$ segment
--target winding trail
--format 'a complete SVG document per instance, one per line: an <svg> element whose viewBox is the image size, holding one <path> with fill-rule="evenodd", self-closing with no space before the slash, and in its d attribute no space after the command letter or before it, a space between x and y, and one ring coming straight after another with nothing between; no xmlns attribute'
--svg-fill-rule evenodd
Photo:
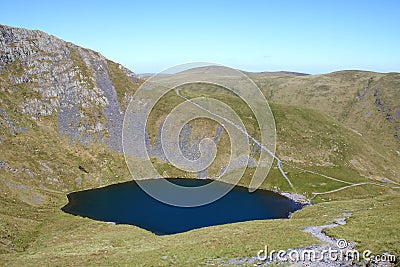
<svg viewBox="0 0 400 267"><path fill-rule="evenodd" d="M330 224L327 224L319 226L309 226L304 229L304 232L310 233L311 235L319 240L325 244L326 244L334 248L338 248L337 244L337 240L328 236L322 232L325 229L336 228L334 227L345 225L346 223L346 219L347 219L353 214L349 211L345 211L341 217L335 220L335 222Z"/></svg>
<svg viewBox="0 0 400 267"><path fill-rule="evenodd" d="M372 182L363 182L361 183L353 184L336 189L330 191L322 192L312 192L313 195L322 195L326 194L333 193L349 188L364 185L373 185L377 186L386 187L392 189L393 189L392 187L385 185Z"/></svg>
<svg viewBox="0 0 400 267"><path fill-rule="evenodd" d="M283 163L293 168L295 168L301 170L301 171L310 173L329 179L335 181L352 185L354 185L355 184L347 181L345 181L340 179L334 178L330 176L322 174L312 171L301 168L288 163Z"/></svg>
<svg viewBox="0 0 400 267"><path fill-rule="evenodd" d="M346 220L353 214L347 210L340 210L344 213L332 223L328 223L324 225L316 226L307 226L303 231L310 234L323 243L300 248L295 248L284 250L284 255L306 255L312 251L316 254L316 258L307 258L291 261L288 257L286 261L276 258L276 253L274 258L270 258L270 253L265 260L261 260L256 256L231 258L224 260L220 258L215 259L211 259L206 263L207 265L230 266L245 266L243 265L266 266L274 265L281 266L298 266L321 267L339 267L352 265L352 258L335 259L337 260L327 258L324 254L327 251L338 251L344 249L349 250L353 249L355 243L351 242L349 243L345 240L332 238L323 233L323 230L338 227L346 224Z"/></svg>

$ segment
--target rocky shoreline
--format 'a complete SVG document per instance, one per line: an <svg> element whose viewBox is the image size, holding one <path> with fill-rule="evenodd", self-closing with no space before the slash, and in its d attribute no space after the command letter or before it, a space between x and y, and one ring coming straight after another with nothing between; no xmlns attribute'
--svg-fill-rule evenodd
<svg viewBox="0 0 400 267"><path fill-rule="evenodd" d="M286 197L294 201L295 202L299 203L303 205L311 205L311 200L309 199L305 196L301 194L289 192L284 192L274 191L274 192Z"/></svg>

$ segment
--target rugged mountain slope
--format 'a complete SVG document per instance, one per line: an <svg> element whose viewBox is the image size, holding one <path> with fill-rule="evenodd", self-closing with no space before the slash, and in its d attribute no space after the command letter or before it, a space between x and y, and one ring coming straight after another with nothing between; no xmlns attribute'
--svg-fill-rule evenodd
<svg viewBox="0 0 400 267"><path fill-rule="evenodd" d="M316 109L326 114L335 118L348 127L358 132L362 135L378 143L383 145L394 154L399 154L395 151L400 151L400 139L399 135L400 123L400 73L378 73L362 71L341 71L328 74L297 77L255 77L254 80L261 88L267 97L272 102L307 107L312 109Z"/></svg>
<svg viewBox="0 0 400 267"><path fill-rule="evenodd" d="M133 73L120 65L106 59L96 52L82 48L41 32L15 28L0 25L0 200L1 204L0 251L11 251L24 249L34 236L38 227L48 212L65 203L65 192L128 180L130 177L121 154L121 128L124 110L132 94L140 82Z"/></svg>
<svg viewBox="0 0 400 267"><path fill-rule="evenodd" d="M39 31L32 31L4 26L0 26L0 71L1 103L2 109L1 116L2 120L7 121L10 111L23 115L36 123L48 118L50 124L57 127L61 136L66 136L75 141L85 144L96 142L107 144L109 148L121 152L121 129L125 99L128 95L132 94L138 81L133 73L119 65L108 60L96 52L76 46Z"/></svg>

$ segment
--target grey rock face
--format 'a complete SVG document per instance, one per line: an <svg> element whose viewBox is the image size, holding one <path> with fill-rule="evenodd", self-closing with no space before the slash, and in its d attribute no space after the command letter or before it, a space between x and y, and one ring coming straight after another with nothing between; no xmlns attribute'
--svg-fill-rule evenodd
<svg viewBox="0 0 400 267"><path fill-rule="evenodd" d="M107 105L103 106L102 111L103 115L107 121L107 125L108 133L110 137L108 140L108 144L110 148L119 152L122 152L122 130L123 118L122 113L120 109L116 92L107 72L104 68L107 64L104 58L95 58L90 58L92 66L98 67L95 71L96 79L96 83L102 91L102 95L107 99Z"/></svg>
<svg viewBox="0 0 400 267"><path fill-rule="evenodd" d="M180 141L179 145L181 150L184 157L190 160L195 160L199 158L200 156L199 145L201 140L198 138L194 138L191 143L190 140L190 136L192 132L192 126L189 124L185 124L180 133Z"/></svg>
<svg viewBox="0 0 400 267"><path fill-rule="evenodd" d="M375 102L377 109L380 112L384 115L386 120L394 124L394 132L393 137L399 141L400 141L400 131L399 133L400 126L400 122L397 120L400 116L400 108L396 108L393 112L392 109L387 107L387 105L381 100L379 92L380 89L376 89L374 93L374 97L376 97Z"/></svg>
<svg viewBox="0 0 400 267"><path fill-rule="evenodd" d="M123 116L118 101L117 94L108 74L109 67L105 58L96 52L82 48L42 32L16 28L0 25L0 70L6 70L16 67L20 68L8 76L10 85L24 85L30 93L18 105L18 111L36 120L45 117L56 115L57 119L59 134L84 144L95 141L107 143L110 149L122 152L121 137ZM135 74L121 66L120 67L131 80L136 79Z"/></svg>

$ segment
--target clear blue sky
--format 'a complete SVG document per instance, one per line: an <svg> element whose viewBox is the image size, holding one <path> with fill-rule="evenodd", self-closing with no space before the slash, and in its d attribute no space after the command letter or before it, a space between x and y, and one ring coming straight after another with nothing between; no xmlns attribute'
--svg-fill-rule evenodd
<svg viewBox="0 0 400 267"><path fill-rule="evenodd" d="M312 73L323 73L345 69L359 69L385 72L400 71L400 1L343 1L339 0L301 1L145 1L17 1L8 1L0 0L0 24L41 30L71 42L100 52L105 56L126 66L136 73L157 72L172 65L194 61L210 61L249 71L264 71L285 70Z"/></svg>

